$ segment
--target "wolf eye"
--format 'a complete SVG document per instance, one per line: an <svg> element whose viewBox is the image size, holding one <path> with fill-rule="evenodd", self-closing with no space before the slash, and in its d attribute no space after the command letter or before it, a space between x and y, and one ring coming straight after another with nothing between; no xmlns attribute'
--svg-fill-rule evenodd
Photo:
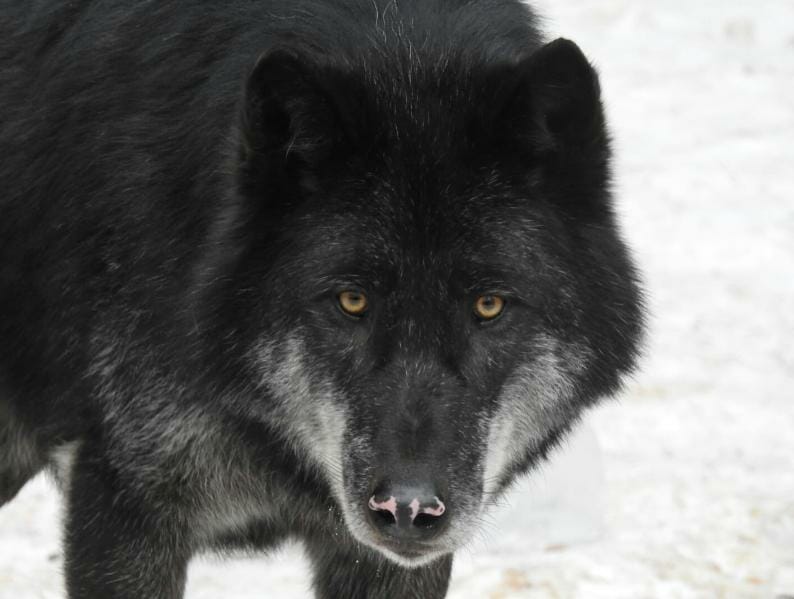
<svg viewBox="0 0 794 599"><path fill-rule="evenodd" d="M357 291L348 290L341 292L338 296L339 307L347 314L354 316L362 316L366 311L368 307L368 302L365 294Z"/></svg>
<svg viewBox="0 0 794 599"><path fill-rule="evenodd" d="M495 319L497 317L503 312L505 301L502 297L495 295L481 295L475 300L474 307L475 315L481 320L486 321Z"/></svg>

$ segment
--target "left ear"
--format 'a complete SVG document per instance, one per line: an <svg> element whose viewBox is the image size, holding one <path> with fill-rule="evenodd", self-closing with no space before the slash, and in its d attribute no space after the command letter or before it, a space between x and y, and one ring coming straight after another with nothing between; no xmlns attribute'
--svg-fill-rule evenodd
<svg viewBox="0 0 794 599"><path fill-rule="evenodd" d="M529 151L533 154L568 150L604 140L604 120L600 97L600 88L597 74L577 45L569 40L560 38L543 46L512 69L512 73L496 87L502 96L497 105L501 105L496 121L502 137L517 141L524 151Z"/></svg>

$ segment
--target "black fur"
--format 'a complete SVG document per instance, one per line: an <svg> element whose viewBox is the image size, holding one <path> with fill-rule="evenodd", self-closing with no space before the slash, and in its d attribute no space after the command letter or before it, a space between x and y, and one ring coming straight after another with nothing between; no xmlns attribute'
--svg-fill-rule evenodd
<svg viewBox="0 0 794 599"><path fill-rule="evenodd" d="M284 0L209 2L58 2L31 0L4 3L0 11L0 379L0 504L11 499L28 478L70 450L58 471L67 498L66 573L69 598L182 597L187 561L200 549L267 548L292 535L307 543L318 598L442 598L448 585L452 551L470 536L469 524L516 476L529 470L576 420L582 409L616 390L635 362L643 324L636 272L617 230L610 199L609 144L596 74L575 44L564 39L545 44L531 11L517 0ZM370 528L366 501L380 482L421 480L443 495L449 509L423 560L405 562L418 546L383 542ZM508 406L515 412L504 421L527 434L501 449L510 455L492 480L485 480L497 420ZM356 321L338 311L335 294L350 287L367 292L372 307ZM505 295L507 309L486 325L472 317L472 300L482 292ZM530 393L525 404L515 403L518 391Z"/></svg>

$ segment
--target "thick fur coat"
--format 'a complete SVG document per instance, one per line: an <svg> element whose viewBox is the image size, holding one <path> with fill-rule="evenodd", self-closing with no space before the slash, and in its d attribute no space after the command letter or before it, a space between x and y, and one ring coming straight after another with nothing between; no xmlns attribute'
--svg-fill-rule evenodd
<svg viewBox="0 0 794 599"><path fill-rule="evenodd" d="M46 467L55 473L65 494L65 575L70 599L180 598L190 556L207 549L268 548L291 536L305 542L319 599L440 599L446 594L453 552L474 535L482 515L517 476L530 470L575 422L583 409L615 391L634 366L643 324L636 272L616 225L610 194L610 152L597 75L576 45L564 39L545 43L530 9L516 0L233 0L226 2L61 2L33 0L4 2L0 12L0 503L10 500L28 479ZM348 291L367 299L366 313L352 315L339 307ZM502 308L492 320L472 313L481 300Z"/></svg>

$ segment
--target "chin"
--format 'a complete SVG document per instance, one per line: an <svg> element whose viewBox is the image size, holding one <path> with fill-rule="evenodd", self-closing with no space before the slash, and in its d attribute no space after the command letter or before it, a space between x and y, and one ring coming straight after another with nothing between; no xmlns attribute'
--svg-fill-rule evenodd
<svg viewBox="0 0 794 599"><path fill-rule="evenodd" d="M429 564L445 555L452 553L454 550L430 549L424 549L409 545L402 547L369 539L360 541L378 552L390 561L406 568L418 568Z"/></svg>

